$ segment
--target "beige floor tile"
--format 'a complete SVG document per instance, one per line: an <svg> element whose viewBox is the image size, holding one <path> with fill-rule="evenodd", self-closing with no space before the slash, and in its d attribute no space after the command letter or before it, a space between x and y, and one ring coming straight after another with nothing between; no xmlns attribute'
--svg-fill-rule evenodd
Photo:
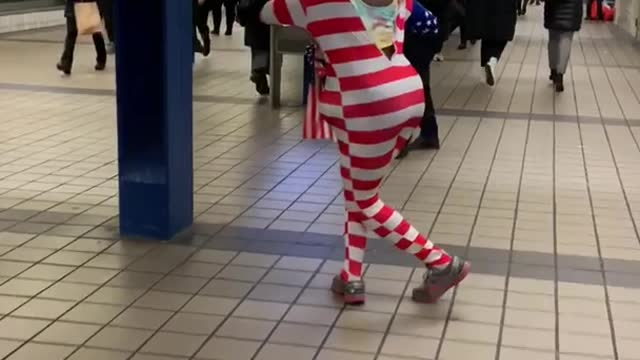
<svg viewBox="0 0 640 360"><path fill-rule="evenodd" d="M141 350L141 352L146 353L163 354L167 355L189 357L193 355L206 340L206 336L201 336L181 334L168 332L159 332L150 339Z"/></svg>
<svg viewBox="0 0 640 360"><path fill-rule="evenodd" d="M230 337L239 339L258 340L265 340L276 325L276 322L272 321L237 318L231 317L223 324L217 332L216 335L222 337Z"/></svg>
<svg viewBox="0 0 640 360"><path fill-rule="evenodd" d="M14 340L27 340L35 335L47 326L51 322L49 321L32 319L28 319L12 317L4 317L0 322L0 338Z"/></svg>
<svg viewBox="0 0 640 360"><path fill-rule="evenodd" d="M153 333L147 330L131 329L112 327L105 327L87 342L87 346L110 349L128 351L136 351L147 339L151 337Z"/></svg>
<svg viewBox="0 0 640 360"><path fill-rule="evenodd" d="M374 354L355 353L353 352L340 351L328 349L322 349L319 353L316 360L373 360L375 356Z"/></svg>
<svg viewBox="0 0 640 360"><path fill-rule="evenodd" d="M29 317L45 319L56 319L76 304L72 301L64 301L40 299L32 299L14 312L13 315L21 317Z"/></svg>
<svg viewBox="0 0 640 360"><path fill-rule="evenodd" d="M116 351L99 349L83 348L79 348L70 358L69 356L68 360L83 360L87 359L96 360L128 360L132 353Z"/></svg>
<svg viewBox="0 0 640 360"><path fill-rule="evenodd" d="M286 358L291 358L303 360L312 360L316 352L316 348L311 348L295 346L275 344L270 344L268 343L261 349L255 358L257 360L278 360Z"/></svg>
<svg viewBox="0 0 640 360"><path fill-rule="evenodd" d="M383 338L383 333L369 332L357 330L351 330L334 328L331 332L325 344L325 347L339 350L343 350L359 352L366 352L375 353Z"/></svg>
<svg viewBox="0 0 640 360"><path fill-rule="evenodd" d="M554 352L544 352L526 349L510 348L511 347L502 346L500 350L500 359L508 359L531 360L553 360L557 358Z"/></svg>
<svg viewBox="0 0 640 360"><path fill-rule="evenodd" d="M497 343L498 339L499 326L487 324L475 323L460 321L452 321L449 322L445 336L446 339L458 340L474 342L487 343L492 344Z"/></svg>
<svg viewBox="0 0 640 360"><path fill-rule="evenodd" d="M612 339L607 337L592 335L572 334L566 333L560 333L559 337L560 345L560 352L568 353L603 356L604 357L613 356L613 350Z"/></svg>
<svg viewBox="0 0 640 360"><path fill-rule="evenodd" d="M550 330L554 330L556 325L555 320L555 313L549 312L536 311L507 308L505 311L505 317L504 324L516 328L530 328Z"/></svg>
<svg viewBox="0 0 640 360"><path fill-rule="evenodd" d="M118 314L124 310L124 306L103 304L81 303L62 316L61 320L85 323L99 324L103 325L108 323L115 318Z"/></svg>
<svg viewBox="0 0 640 360"><path fill-rule="evenodd" d="M555 331L514 328L505 326L503 329L502 340L502 344L506 346L519 347L523 348L536 349L546 351L554 351L556 347L556 342Z"/></svg>
<svg viewBox="0 0 640 360"><path fill-rule="evenodd" d="M392 335L388 335L384 342L381 353L387 355L395 355L425 359L431 359L435 358L439 342L439 340L414 336Z"/></svg>
<svg viewBox="0 0 640 360"><path fill-rule="evenodd" d="M293 305L285 317L284 320L289 322L322 325L332 325L339 313L339 309L322 307L299 305Z"/></svg>
<svg viewBox="0 0 640 360"><path fill-rule="evenodd" d="M289 307L289 305L280 303L250 300L245 300L238 306L233 315L239 317L243 317L268 320L280 320Z"/></svg>
<svg viewBox="0 0 640 360"><path fill-rule="evenodd" d="M42 359L44 358L52 360L64 360L74 350L74 346L56 345L48 344L28 343L21 348L8 358L8 360L23 360Z"/></svg>
<svg viewBox="0 0 640 360"><path fill-rule="evenodd" d="M181 310L185 312L200 313L212 315L227 315L232 312L239 302L239 300L235 299L217 297L203 296L194 296Z"/></svg>
<svg viewBox="0 0 640 360"><path fill-rule="evenodd" d="M171 311L136 308L129 308L123 312L112 321L111 324L116 326L152 330L156 330L162 326L174 313Z"/></svg>
<svg viewBox="0 0 640 360"><path fill-rule="evenodd" d="M485 345L466 343L459 342L451 340L445 340L443 344L439 359L444 360L455 360L468 358L469 354L474 354L474 360L489 360L495 358L496 349L496 345Z"/></svg>
<svg viewBox="0 0 640 360"><path fill-rule="evenodd" d="M252 341L229 339L226 338L212 337L195 356L198 359L227 360L251 360L254 355L260 347L261 343L256 341Z"/></svg>
<svg viewBox="0 0 640 360"><path fill-rule="evenodd" d="M441 338L444 329L445 321L404 315L396 315L392 323L390 330L391 334L407 335L410 336L416 335L435 338Z"/></svg>
<svg viewBox="0 0 640 360"><path fill-rule="evenodd" d="M276 343L288 344L315 347L320 346L322 342L329 330L329 328L325 326L298 324L284 323L280 323L276 328L270 338L270 341Z"/></svg>
<svg viewBox="0 0 640 360"><path fill-rule="evenodd" d="M360 330L377 331L384 332L387 328L392 316L389 314L368 312L351 310L348 309L342 312L335 325L337 327Z"/></svg>

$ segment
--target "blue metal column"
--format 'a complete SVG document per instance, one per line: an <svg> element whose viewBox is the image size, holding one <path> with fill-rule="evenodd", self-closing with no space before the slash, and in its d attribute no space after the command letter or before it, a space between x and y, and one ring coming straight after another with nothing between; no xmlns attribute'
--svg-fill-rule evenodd
<svg viewBox="0 0 640 360"><path fill-rule="evenodd" d="M146 237L160 239L169 239L191 225L193 220L192 95L192 50L193 43L192 2L187 0L115 0L115 10L116 42L117 46L116 69L119 178L120 232L122 236Z"/></svg>

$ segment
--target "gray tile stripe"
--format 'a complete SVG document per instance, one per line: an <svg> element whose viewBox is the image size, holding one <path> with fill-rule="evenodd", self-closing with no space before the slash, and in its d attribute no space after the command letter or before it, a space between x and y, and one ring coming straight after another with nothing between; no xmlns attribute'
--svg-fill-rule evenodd
<svg viewBox="0 0 640 360"><path fill-rule="evenodd" d="M475 110L445 109L437 109L437 115L480 118L494 118L514 120L551 121L555 121L571 123L590 123L594 124L603 123L607 125L618 126L623 126L640 127L640 119L603 118L587 116L576 116L549 114L533 114L489 111ZM109 89L98 89L66 87L39 85L5 83L0 83L0 90L6 90L40 92L46 92L75 95L115 96L115 90ZM203 95L193 95L194 102L235 104L242 105L252 105L258 103L264 102L264 99L244 98L229 96ZM288 107L299 107L299 105L290 105L284 104Z"/></svg>
<svg viewBox="0 0 640 360"><path fill-rule="evenodd" d="M343 240L341 236L314 233L226 226L199 223L194 225L192 229L174 240L175 244L203 247L221 250L226 250L338 260L342 260L344 255ZM473 264L473 272L506 276L509 265L509 250L470 246L444 245L445 250L458 254L466 253ZM599 258L573 255L562 255L557 256L559 281L602 285L602 275ZM511 253L511 276L547 280L554 280L554 254L516 250ZM639 288L640 262L627 260L604 258L603 263L609 285ZM393 248L388 242L376 239L368 243L366 259L367 263L415 267L416 263L412 257ZM97 227L83 236L91 238L120 239L114 226L106 225ZM20 233L34 233L26 226L3 230ZM39 224L23 222L22 224L35 225Z"/></svg>

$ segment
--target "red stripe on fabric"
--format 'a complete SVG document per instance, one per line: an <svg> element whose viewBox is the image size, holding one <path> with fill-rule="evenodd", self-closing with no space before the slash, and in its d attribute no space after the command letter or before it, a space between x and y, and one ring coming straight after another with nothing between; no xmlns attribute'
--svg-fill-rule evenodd
<svg viewBox="0 0 640 360"><path fill-rule="evenodd" d="M369 199L356 201L356 203L360 209L364 209L369 207L376 203L378 201L379 197L377 195L375 196L374 196Z"/></svg>
<svg viewBox="0 0 640 360"><path fill-rule="evenodd" d="M364 31L365 29L360 18L358 17L343 17L339 18L333 18L314 21L310 22L307 26L308 31L316 38L322 36L348 33L351 32Z"/></svg>
<svg viewBox="0 0 640 360"><path fill-rule="evenodd" d="M391 208L385 205L372 217L372 218L382 225L383 224L389 220L393 215L395 211Z"/></svg>
<svg viewBox="0 0 640 360"><path fill-rule="evenodd" d="M348 212L347 215L347 219L349 220L347 221L360 223L366 220L367 220L367 218L363 213L359 212Z"/></svg>
<svg viewBox="0 0 640 360"><path fill-rule="evenodd" d="M367 238L362 236L354 235L350 235L348 236L349 246L355 247L363 249L366 247Z"/></svg>
<svg viewBox="0 0 640 360"><path fill-rule="evenodd" d="M353 186L354 190L362 191L366 191L373 190L381 186L382 179L366 181L362 180L352 179Z"/></svg>
<svg viewBox="0 0 640 360"><path fill-rule="evenodd" d="M274 14L279 23L283 25L294 25L292 15L291 17L286 0L273 0L273 4Z"/></svg>
<svg viewBox="0 0 640 360"><path fill-rule="evenodd" d="M399 134L402 129L408 125L406 124L401 124L390 128L370 131L349 131L349 139L351 143L355 144L372 145L377 144L395 139Z"/></svg>
<svg viewBox="0 0 640 360"><path fill-rule="evenodd" d="M381 52L375 45L371 44L356 46L337 49L331 50L326 51L326 54L333 64L338 64L352 62L362 60L370 59L382 56Z"/></svg>
<svg viewBox="0 0 640 360"><path fill-rule="evenodd" d="M399 225L394 229L395 232L403 236L405 236L411 227L411 226L407 221L403 219Z"/></svg>
<svg viewBox="0 0 640 360"><path fill-rule="evenodd" d="M340 83L340 87L342 91L350 91L373 88L378 86L397 81L415 76L417 76L417 72L412 66L408 65L409 66L399 66L387 67L386 69L357 76L345 77L339 79Z"/></svg>
<svg viewBox="0 0 640 360"><path fill-rule="evenodd" d="M351 164L352 168L355 168L369 170L376 170L380 169L384 167L391 161L392 157L392 153L391 151L381 156L363 158L365 157L351 157Z"/></svg>
<svg viewBox="0 0 640 360"><path fill-rule="evenodd" d="M383 227L380 227L375 230L376 234L383 238L387 237L390 233L391 235L391 231Z"/></svg>
<svg viewBox="0 0 640 360"><path fill-rule="evenodd" d="M423 89L418 89L396 96L373 102L355 105L344 106L343 110L345 118L364 118L394 113L405 109L412 106L424 103L425 99Z"/></svg>
<svg viewBox="0 0 640 360"><path fill-rule="evenodd" d="M344 130L346 129L346 125L344 119L337 118L324 115L320 112L320 117L329 124L334 127Z"/></svg>
<svg viewBox="0 0 640 360"><path fill-rule="evenodd" d="M396 247L402 250L405 250L409 248L412 244L412 242L406 239L402 238L397 242L395 244Z"/></svg>
<svg viewBox="0 0 640 360"><path fill-rule="evenodd" d="M325 90L319 93L319 101L323 103L324 104L333 105L337 105L337 106L341 105L341 96L340 92L334 91L329 91Z"/></svg>
<svg viewBox="0 0 640 360"><path fill-rule="evenodd" d="M354 201L355 199L354 193L352 191L346 190L344 192L344 197L346 201Z"/></svg>

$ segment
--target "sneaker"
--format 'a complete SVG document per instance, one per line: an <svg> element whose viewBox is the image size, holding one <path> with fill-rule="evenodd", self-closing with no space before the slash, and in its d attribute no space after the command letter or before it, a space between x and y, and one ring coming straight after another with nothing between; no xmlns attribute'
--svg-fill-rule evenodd
<svg viewBox="0 0 640 360"><path fill-rule="evenodd" d="M451 288L459 284L468 274L470 270L470 263L455 255L452 259L448 267L440 270L430 269L425 273L423 284L419 287L413 289L412 298L415 301L421 303L435 303Z"/></svg>
<svg viewBox="0 0 640 360"><path fill-rule="evenodd" d="M485 66L484 69L485 69L486 83L490 86L494 86L495 84L495 68L497 64L497 59L493 56Z"/></svg>
<svg viewBox="0 0 640 360"><path fill-rule="evenodd" d="M57 70L61 71L62 72L66 75L70 75L71 73L71 67L69 66L65 66L62 62L58 62L56 65Z"/></svg>
<svg viewBox="0 0 640 360"><path fill-rule="evenodd" d="M437 53L436 55L435 53L433 60L437 62L441 62L444 61L444 57L441 53Z"/></svg>
<svg viewBox="0 0 640 360"><path fill-rule="evenodd" d="M336 275L333 280L331 290L335 293L343 297L345 303L351 305L359 305L364 304L365 300L365 286L363 281L354 281L346 282L342 279L340 275Z"/></svg>
<svg viewBox="0 0 640 360"><path fill-rule="evenodd" d="M107 54L111 54L109 55L115 54L116 48L115 49L115 44L114 42L110 42L107 44L106 51L107 49Z"/></svg>

